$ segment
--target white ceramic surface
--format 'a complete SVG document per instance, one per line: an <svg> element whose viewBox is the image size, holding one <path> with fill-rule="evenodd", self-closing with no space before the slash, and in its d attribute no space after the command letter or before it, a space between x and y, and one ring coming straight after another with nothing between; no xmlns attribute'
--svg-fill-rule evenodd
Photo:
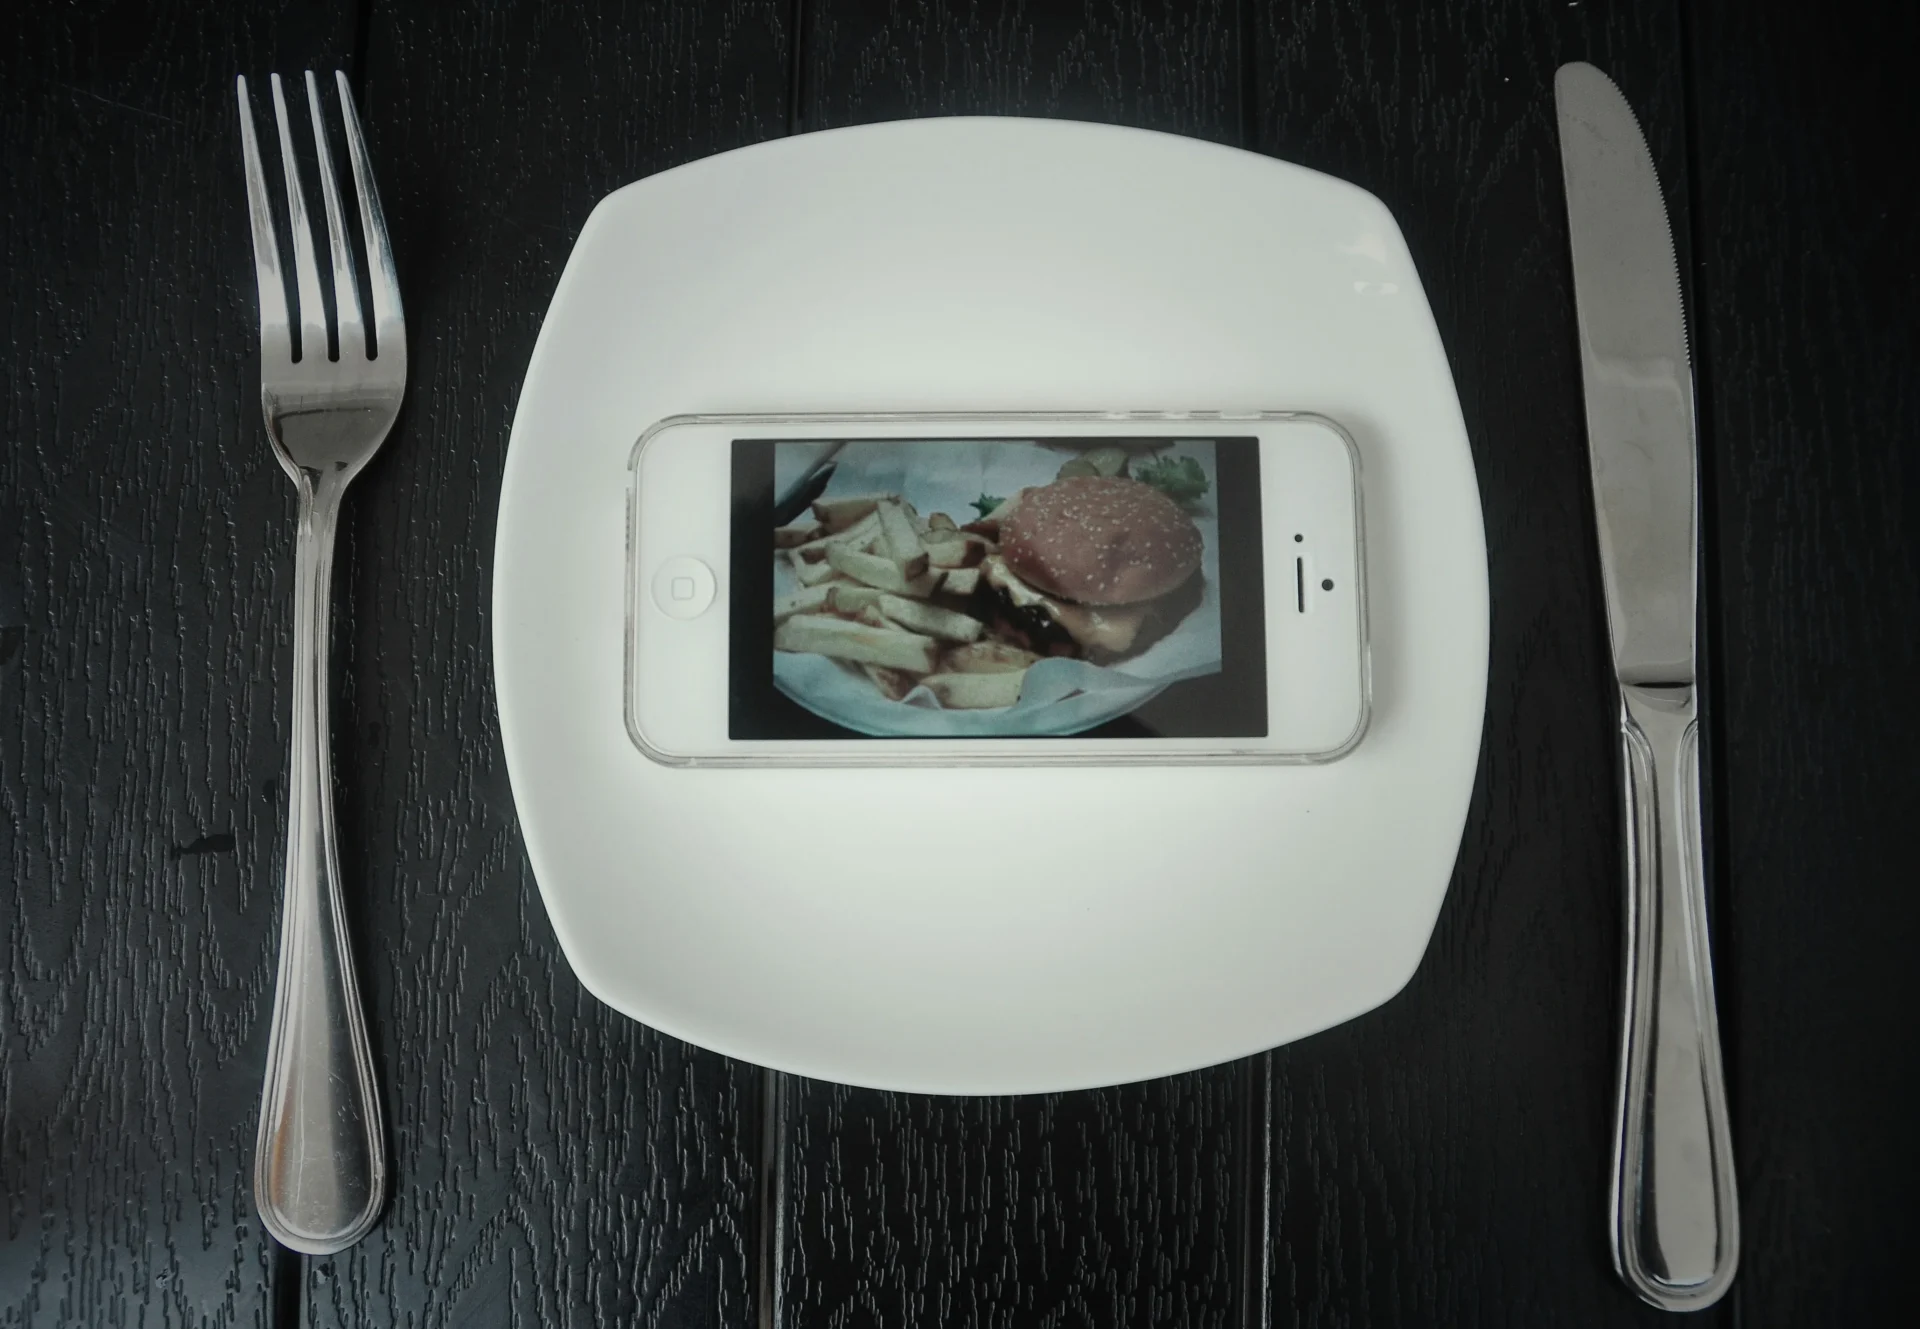
<svg viewBox="0 0 1920 1329"><path fill-rule="evenodd" d="M506 462L496 547L494 647L504 746L531 863L561 943L581 980L607 1003L661 1030L731 1055L809 1076L888 1088L965 1093L1049 1091L1158 1076L1245 1055L1350 1019L1396 993L1418 966L1450 875L1469 800L1485 702L1487 619L1484 537L1471 456L1442 345L1397 225L1378 199L1342 181L1233 149L1154 133L1055 121L949 119L888 124L788 138L686 165L615 192L592 213L562 278L527 374ZM1373 723L1353 754L1327 766L897 770L667 769L629 743L622 710L627 458L646 426L676 412L1297 409L1338 418L1358 441L1364 470L1373 678Z"/></svg>

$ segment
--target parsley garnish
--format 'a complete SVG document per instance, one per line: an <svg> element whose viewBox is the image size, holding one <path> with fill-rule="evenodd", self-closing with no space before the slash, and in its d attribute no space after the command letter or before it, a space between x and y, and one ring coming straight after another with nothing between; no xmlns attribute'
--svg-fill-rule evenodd
<svg viewBox="0 0 1920 1329"><path fill-rule="evenodd" d="M1134 478L1160 490L1170 498L1184 506L1193 506L1209 492L1210 484L1200 464L1192 456L1159 458L1134 469Z"/></svg>

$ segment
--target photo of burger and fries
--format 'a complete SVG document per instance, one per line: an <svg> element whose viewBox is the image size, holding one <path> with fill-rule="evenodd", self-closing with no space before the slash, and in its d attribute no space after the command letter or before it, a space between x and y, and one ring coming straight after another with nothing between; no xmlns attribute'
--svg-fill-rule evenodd
<svg viewBox="0 0 1920 1329"><path fill-rule="evenodd" d="M1056 656L1105 665L1132 659L1174 630L1202 601L1204 537L1189 510L1207 496L1209 478L1192 456L1149 456L1121 446L1092 447L1067 460L1050 483L1021 488L1005 498L981 494L971 521L938 510L923 515L903 492L879 492L818 499L804 518L773 530L774 555L789 566L796 589L776 597L773 608L775 651L823 655L867 679L882 698L899 704L922 686L947 710L980 711L1014 706L1032 665Z"/></svg>

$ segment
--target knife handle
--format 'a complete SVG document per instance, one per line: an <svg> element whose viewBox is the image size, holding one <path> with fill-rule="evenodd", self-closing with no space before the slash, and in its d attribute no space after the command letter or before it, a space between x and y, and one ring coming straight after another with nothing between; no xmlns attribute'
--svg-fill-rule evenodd
<svg viewBox="0 0 1920 1329"><path fill-rule="evenodd" d="M1616 1271L1644 1300L1668 1310L1700 1310L1718 1301L1732 1281L1738 1262L1738 1209L1707 932L1699 791L1698 728L1693 688L1622 685L1621 729L1625 772L1627 924L1625 1000L1612 1195L1612 1243Z"/></svg>

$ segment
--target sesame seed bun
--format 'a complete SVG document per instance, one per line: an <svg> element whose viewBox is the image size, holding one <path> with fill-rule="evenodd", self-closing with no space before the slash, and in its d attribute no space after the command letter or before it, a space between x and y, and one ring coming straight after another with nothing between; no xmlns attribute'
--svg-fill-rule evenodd
<svg viewBox="0 0 1920 1329"><path fill-rule="evenodd" d="M1030 586L1064 599L1088 605L1129 605L1156 599L1182 586L1200 567L1204 542L1196 526L1182 509L1158 489L1127 477L1077 476L1023 491L1018 507L1001 525L1002 552L1007 566Z"/></svg>

